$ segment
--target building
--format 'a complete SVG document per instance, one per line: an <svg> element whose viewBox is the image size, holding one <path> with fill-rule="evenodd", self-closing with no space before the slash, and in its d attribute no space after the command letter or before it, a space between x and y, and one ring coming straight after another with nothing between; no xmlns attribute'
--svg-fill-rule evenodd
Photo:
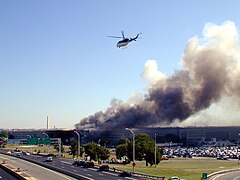
<svg viewBox="0 0 240 180"><path fill-rule="evenodd" d="M52 129L54 130L46 129L48 130L44 129L14 129L10 131L8 131L8 143L11 144L27 144L29 138L30 139L38 139L43 140L49 138L50 138L52 143L55 143L56 139L61 139L61 142L65 145L69 145L71 140L73 139L77 139L78 138L76 133L73 132L76 130L72 129ZM77 131L81 134L81 144L82 144L86 143L85 138L88 133L88 131L82 130L81 131Z"/></svg>
<svg viewBox="0 0 240 180"><path fill-rule="evenodd" d="M157 143L164 143L169 142L182 144L186 146L198 146L202 145L207 142L214 140L216 141L225 140L236 143L239 143L240 139L240 126L211 126L207 127L165 127L135 128L132 129L135 134L142 133L148 134L151 138L156 139ZM109 146L116 146L120 138L127 138L132 139L132 134L130 131L123 129L115 129L114 131L110 131L106 133L101 133L103 134L97 138L107 141Z"/></svg>
<svg viewBox="0 0 240 180"><path fill-rule="evenodd" d="M240 143L240 126L210 126L208 127L156 127L132 128L134 134L143 133L148 134L151 138L156 139L157 143L165 143L182 144L186 146L199 146L211 141L229 141L235 143ZM28 138L47 138L48 135L52 139L61 138L62 143L65 145L69 145L71 140L73 139L77 140L77 135L74 129L66 130L60 130L56 129L52 130L42 130L26 129L24 130L15 130L9 131L9 138L8 142L18 144L26 144ZM129 130L121 129L115 129L111 131L106 131L99 133L93 132L89 132L89 130L77 130L81 135L81 143L82 145L87 143L93 141L99 144L110 147L116 146L121 138L125 138L132 139L132 134Z"/></svg>

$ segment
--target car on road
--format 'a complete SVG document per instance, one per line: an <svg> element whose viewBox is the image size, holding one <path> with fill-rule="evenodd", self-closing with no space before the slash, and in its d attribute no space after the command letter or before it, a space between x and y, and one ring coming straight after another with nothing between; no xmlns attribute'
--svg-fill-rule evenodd
<svg viewBox="0 0 240 180"><path fill-rule="evenodd" d="M107 165L103 165L99 166L99 167L98 171L109 171L109 166Z"/></svg>
<svg viewBox="0 0 240 180"><path fill-rule="evenodd" d="M22 154L25 155L29 156L30 154L30 153L26 151L27 152L23 151Z"/></svg>
<svg viewBox="0 0 240 180"><path fill-rule="evenodd" d="M133 174L129 171L124 171L120 172L119 176L124 177L131 177L132 175Z"/></svg>
<svg viewBox="0 0 240 180"><path fill-rule="evenodd" d="M88 168L93 168L94 167L94 163L92 162L85 162L83 166L83 167Z"/></svg>
<svg viewBox="0 0 240 180"><path fill-rule="evenodd" d="M47 157L45 160L45 162L52 162L53 158L51 157Z"/></svg>
<svg viewBox="0 0 240 180"><path fill-rule="evenodd" d="M72 164L72 165L79 166L84 166L85 162L86 161L80 160L76 160L78 161L74 161Z"/></svg>

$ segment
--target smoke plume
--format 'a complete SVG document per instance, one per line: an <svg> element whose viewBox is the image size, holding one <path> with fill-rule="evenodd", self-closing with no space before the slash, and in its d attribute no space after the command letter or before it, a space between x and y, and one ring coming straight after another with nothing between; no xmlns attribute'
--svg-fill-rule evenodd
<svg viewBox="0 0 240 180"><path fill-rule="evenodd" d="M219 102L226 97L230 97L239 103L240 91L240 77L239 58L240 53L238 43L238 32L234 22L227 21L221 25L211 24L209 23L205 25L202 38L197 37L193 37L188 41L182 57L182 68L170 76L166 76L158 70L156 61L150 60L146 62L142 76L149 82L149 87L144 96L137 95L127 102L122 102L115 99L111 101L111 106L104 112L98 112L81 120L79 123L75 125L77 129L82 129L86 128L98 131L112 130L116 128L152 126L159 125L170 125L176 122L180 123L187 119L208 109L211 105Z"/></svg>

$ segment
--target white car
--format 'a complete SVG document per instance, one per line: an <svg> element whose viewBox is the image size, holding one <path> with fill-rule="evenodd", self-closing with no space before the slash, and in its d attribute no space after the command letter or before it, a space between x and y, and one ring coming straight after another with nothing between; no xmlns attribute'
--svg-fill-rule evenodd
<svg viewBox="0 0 240 180"><path fill-rule="evenodd" d="M167 180L180 180L180 178L176 176L172 177L171 177Z"/></svg>
<svg viewBox="0 0 240 180"><path fill-rule="evenodd" d="M45 161L48 162L52 162L52 157L47 157Z"/></svg>

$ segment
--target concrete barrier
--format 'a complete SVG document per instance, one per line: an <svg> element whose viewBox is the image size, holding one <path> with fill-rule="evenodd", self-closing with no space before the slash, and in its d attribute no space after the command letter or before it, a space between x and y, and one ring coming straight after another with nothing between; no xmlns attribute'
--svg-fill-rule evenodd
<svg viewBox="0 0 240 180"><path fill-rule="evenodd" d="M3 163L0 164L0 168L7 172L16 178L20 180L36 180L35 178L24 172L22 172L20 168L17 168L7 164L3 162Z"/></svg>

